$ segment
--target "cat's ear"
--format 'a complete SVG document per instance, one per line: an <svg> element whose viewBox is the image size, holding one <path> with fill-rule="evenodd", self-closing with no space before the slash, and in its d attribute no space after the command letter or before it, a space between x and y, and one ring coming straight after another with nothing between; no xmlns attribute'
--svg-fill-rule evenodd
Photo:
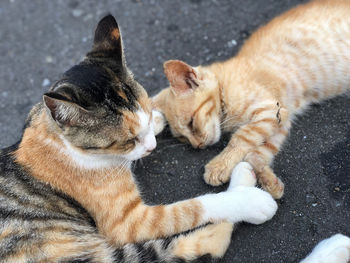
<svg viewBox="0 0 350 263"><path fill-rule="evenodd" d="M43 100L44 104L50 113L50 115L54 121L58 124L59 127L76 126L80 124L85 120L88 115L88 111L80 106L73 102L67 97L55 92L48 92L43 95Z"/></svg>
<svg viewBox="0 0 350 263"><path fill-rule="evenodd" d="M181 61L177 60L170 60L165 62L163 66L164 68L164 72L171 86L171 89L176 93L174 94L179 94L193 90L199 86L198 81L197 75L195 71L192 67L185 63Z"/></svg>
<svg viewBox="0 0 350 263"><path fill-rule="evenodd" d="M122 42L120 29L116 20L113 16L109 14L100 20L96 28L94 37L93 52L102 52L110 57L113 57L117 62L124 63L124 59Z"/></svg>

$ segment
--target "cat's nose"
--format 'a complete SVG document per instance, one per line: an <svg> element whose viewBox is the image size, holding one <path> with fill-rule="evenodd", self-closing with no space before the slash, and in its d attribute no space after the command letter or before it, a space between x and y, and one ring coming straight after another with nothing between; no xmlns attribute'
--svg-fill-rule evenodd
<svg viewBox="0 0 350 263"><path fill-rule="evenodd" d="M147 152L149 152L153 151L156 147L157 145L155 136L153 132L150 132L145 136L144 141L144 147L145 147Z"/></svg>

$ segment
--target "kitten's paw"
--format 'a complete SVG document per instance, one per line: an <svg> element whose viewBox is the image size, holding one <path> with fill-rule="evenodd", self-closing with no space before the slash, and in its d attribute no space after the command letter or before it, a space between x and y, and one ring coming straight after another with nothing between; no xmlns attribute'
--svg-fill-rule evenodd
<svg viewBox="0 0 350 263"><path fill-rule="evenodd" d="M231 179L230 184L227 190L230 191L234 189L235 187L240 186L255 186L257 181L253 168L249 163L245 162L241 162L236 165L231 175Z"/></svg>
<svg viewBox="0 0 350 263"><path fill-rule="evenodd" d="M205 168L204 179L206 183L211 185L216 186L223 184L229 181L230 179L231 173L231 169L225 165L227 164L226 163L215 158L206 165Z"/></svg>
<svg viewBox="0 0 350 263"><path fill-rule="evenodd" d="M152 110L152 119L154 130L155 135L158 135L163 130L166 125L166 120L163 114L160 112L156 110Z"/></svg>
<svg viewBox="0 0 350 263"><path fill-rule="evenodd" d="M243 205L241 209L242 217L242 221L244 221L253 224L261 224L271 219L275 214L278 208L277 204L270 194L262 190L255 187L248 187L240 186L236 187L234 191L240 191L244 200Z"/></svg>
<svg viewBox="0 0 350 263"><path fill-rule="evenodd" d="M284 192L284 185L282 181L275 175L270 167L266 166L262 172L258 174L257 175L260 185L261 183L262 188L269 192L275 199L279 199L283 196Z"/></svg>
<svg viewBox="0 0 350 263"><path fill-rule="evenodd" d="M336 234L329 238L322 241L315 247L310 255L300 263L345 263L349 262L350 258L350 238L341 234Z"/></svg>
<svg viewBox="0 0 350 263"><path fill-rule="evenodd" d="M259 154L255 152L249 152L244 159L244 161L249 162L253 167L255 172L259 173L263 171L264 168L267 164L266 160Z"/></svg>

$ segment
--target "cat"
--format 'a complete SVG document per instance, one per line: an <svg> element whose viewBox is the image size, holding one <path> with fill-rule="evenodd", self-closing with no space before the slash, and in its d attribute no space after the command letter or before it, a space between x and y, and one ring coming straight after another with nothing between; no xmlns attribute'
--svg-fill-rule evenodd
<svg viewBox="0 0 350 263"><path fill-rule="evenodd" d="M178 260L189 260L208 254L214 257L222 257L228 246L234 223L242 221L259 224L271 219L278 207L270 194L252 186L239 185L233 181L227 191L216 194L208 194L167 205L146 205L142 199L130 168L132 161L148 155L156 146L153 124L151 101L142 86L136 81L126 65L120 30L114 16L108 15L97 24L92 49L81 62L68 70L43 96L43 100L32 108L28 116L20 142L0 152L0 257L2 262L174 262ZM236 172L240 174L252 174L252 166L243 162ZM202 226L202 227L189 233L168 237Z"/></svg>
<svg viewBox="0 0 350 263"><path fill-rule="evenodd" d="M300 5L276 18L256 31L245 43L237 55L226 61L204 66L192 67L182 61L171 60L164 63L164 71L171 88L162 89L153 99L154 108L163 113L169 124L172 134L180 140L188 142L195 148L202 148L220 141L221 131L234 132L226 148L205 166L204 180L211 185L219 185L228 182L233 167L242 160L248 161L253 166L262 186L277 199L283 197L284 185L269 166L280 149L288 134L293 119L312 103L316 103L343 93L350 89L350 21L347 17L350 12L350 2L343 0L326 1L320 0ZM157 129L161 130L164 123L158 115Z"/></svg>
<svg viewBox="0 0 350 263"><path fill-rule="evenodd" d="M346 263L350 262L350 238L344 235L340 234L335 234L329 238L324 240L319 243L307 257L299 263Z"/></svg>

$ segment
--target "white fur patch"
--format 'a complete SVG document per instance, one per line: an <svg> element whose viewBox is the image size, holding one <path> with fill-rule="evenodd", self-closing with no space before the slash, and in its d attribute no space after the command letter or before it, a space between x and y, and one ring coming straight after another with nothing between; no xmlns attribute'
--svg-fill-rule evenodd
<svg viewBox="0 0 350 263"><path fill-rule="evenodd" d="M111 154L85 154L78 151L74 149L68 141L62 136L60 137L64 144L66 148L63 148L57 145L60 149L62 153L63 153L71 159L73 164L78 166L84 169L89 169L93 170L106 168L110 168L121 165L126 167L130 167L131 163L130 161L120 156ZM49 144L56 145L52 140Z"/></svg>
<svg viewBox="0 0 350 263"><path fill-rule="evenodd" d="M235 167L232 173L228 190L234 190L235 187L240 186L255 186L257 182L257 180L252 167L248 162L239 162Z"/></svg>
<svg viewBox="0 0 350 263"><path fill-rule="evenodd" d="M162 131L166 125L166 120L163 114L160 112L156 110L152 110L152 121L154 129L154 130L155 135L157 135L162 132Z"/></svg>
<svg viewBox="0 0 350 263"><path fill-rule="evenodd" d="M153 123L150 119L150 118L144 111L140 110L136 112L136 113L139 119L140 125L140 131L138 135L138 142L136 142L136 145L134 149L129 153L125 155L123 155L123 157L129 160L136 160L141 158L149 154L152 150L156 148L157 143L156 142L153 125Z"/></svg>
<svg viewBox="0 0 350 263"><path fill-rule="evenodd" d="M146 113L142 110L140 110L136 112L136 116L137 115L139 119L139 123L141 128L141 133L142 133L148 130L149 128L149 118Z"/></svg>
<svg viewBox="0 0 350 263"><path fill-rule="evenodd" d="M254 224L261 224L273 217L277 210L277 204L273 199L269 193L254 187L238 186L231 190L215 194L208 194L195 198L202 203L204 209L203 222L227 220L233 223L243 221Z"/></svg>
<svg viewBox="0 0 350 263"><path fill-rule="evenodd" d="M315 247L310 255L306 258L299 263L345 263L349 262L350 258L350 238L341 234L336 234L329 238L322 241Z"/></svg>

